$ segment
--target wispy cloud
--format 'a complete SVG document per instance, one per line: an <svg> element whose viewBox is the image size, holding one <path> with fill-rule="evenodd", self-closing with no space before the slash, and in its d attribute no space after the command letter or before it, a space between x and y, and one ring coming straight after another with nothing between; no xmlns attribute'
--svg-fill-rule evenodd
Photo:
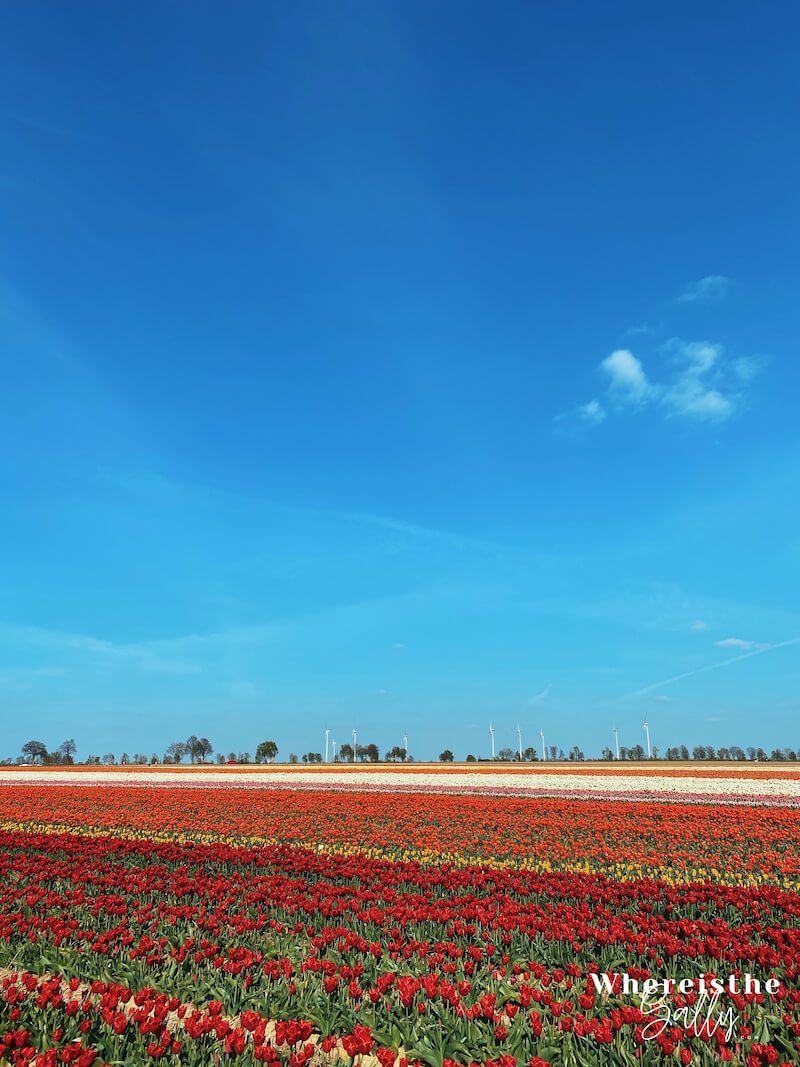
<svg viewBox="0 0 800 1067"><path fill-rule="evenodd" d="M37 116L6 107L3 108L4 115L13 121L34 130L49 134L54 134L60 137L74 137L74 132L72 129L53 123L43 120Z"/></svg>
<svg viewBox="0 0 800 1067"><path fill-rule="evenodd" d="M474 538L449 531L425 526L390 516L359 512L345 512L308 509L304 513L330 517L335 517L386 529L420 540L445 543L454 549L466 551L470 550L488 553L493 555L505 551L505 547L496 543Z"/></svg>
<svg viewBox="0 0 800 1067"><path fill-rule="evenodd" d="M590 425L599 425L606 417L606 412L603 406L595 398L577 409L578 414L581 419Z"/></svg>
<svg viewBox="0 0 800 1067"><path fill-rule="evenodd" d="M734 401L715 389L707 388L696 378L688 377L681 381L673 388L664 394L665 404L673 414L706 421L724 421L732 415L734 410Z"/></svg>
<svg viewBox="0 0 800 1067"><path fill-rule="evenodd" d="M570 409L555 416L555 421L562 424L565 429L571 429L578 426L591 429L597 427L606 419L608 412L602 403L597 399L592 399L586 403Z"/></svg>
<svg viewBox="0 0 800 1067"><path fill-rule="evenodd" d="M622 335L625 338L631 338L651 336L659 332L663 328L663 324L653 324L645 322L628 327Z"/></svg>
<svg viewBox="0 0 800 1067"><path fill-rule="evenodd" d="M200 672L203 668L191 661L162 654L158 649L158 643L118 643L88 635L31 627L0 624L0 632L5 640L27 646L31 646L62 653L74 653L95 658L131 662L146 670L174 674L191 674Z"/></svg>
<svg viewBox="0 0 800 1067"><path fill-rule="evenodd" d="M725 649L737 649L742 651L767 650L771 646L767 644L739 638L731 637L714 642L717 647Z"/></svg>
<svg viewBox="0 0 800 1067"><path fill-rule="evenodd" d="M528 699L528 704L532 706L537 704L544 700L549 694L551 686L549 684L544 690L532 697Z"/></svg>
<svg viewBox="0 0 800 1067"><path fill-rule="evenodd" d="M775 644L759 647L736 656L667 678L625 695L612 702L614 704L647 695L674 683L708 672L721 669L742 661L787 647L800 644L800 637L795 637Z"/></svg>
<svg viewBox="0 0 800 1067"><path fill-rule="evenodd" d="M228 686L228 691L233 698L245 700L258 695L259 689L254 683L246 681L235 681Z"/></svg>
<svg viewBox="0 0 800 1067"><path fill-rule="evenodd" d="M21 693L32 689L39 680L44 679L63 676L64 672L63 668L54 666L43 665L34 667L9 667L0 668L0 691L8 691Z"/></svg>
<svg viewBox="0 0 800 1067"><path fill-rule="evenodd" d="M460 551L473 551L495 556L511 551L509 545L477 538L451 530L426 526L397 516L287 504L275 499L233 490L227 486L191 481L139 466L133 472L110 468L99 468L105 481L125 489L165 497L174 497L177 493L194 502L208 506L209 500L218 501L220 506L228 508L232 505L264 509L271 521L275 515L282 520L293 518L336 521L387 530L404 535L419 542L438 543Z"/></svg>
<svg viewBox="0 0 800 1067"><path fill-rule="evenodd" d="M689 304L714 302L724 299L730 292L734 284L732 279L723 275L708 275L686 285L684 289L677 298L677 303Z"/></svg>
<svg viewBox="0 0 800 1067"><path fill-rule="evenodd" d="M691 630L698 632L704 631L708 629L708 623L702 620L695 620L691 625Z"/></svg>
<svg viewBox="0 0 800 1067"><path fill-rule="evenodd" d="M703 341L685 342L678 338L672 338L662 346L662 350L667 354L676 370L676 377L663 388L662 401L669 414L684 416L701 420L720 421L726 419L733 413L738 394L727 390L731 380L722 365L724 349L721 345Z"/></svg>
<svg viewBox="0 0 800 1067"><path fill-rule="evenodd" d="M91 366L79 357L73 346L66 341L19 291L7 283L5 277L0 277L0 330L6 343L13 343L14 349L20 349L27 360L32 360L47 368L48 374L58 368L71 372L78 378L104 390L108 400L113 400L105 384L101 383Z"/></svg>
<svg viewBox="0 0 800 1067"><path fill-rule="evenodd" d="M664 350L673 353L677 362L684 366L685 372L698 376L709 372L720 360L724 350L721 345L705 341L685 342L677 338L672 338L663 345Z"/></svg>

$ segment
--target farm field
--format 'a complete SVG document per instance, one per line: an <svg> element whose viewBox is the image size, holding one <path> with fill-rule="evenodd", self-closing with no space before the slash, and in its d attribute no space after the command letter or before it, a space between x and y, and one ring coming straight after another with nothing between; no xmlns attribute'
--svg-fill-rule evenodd
<svg viewBox="0 0 800 1067"><path fill-rule="evenodd" d="M587 764L521 764L481 765L413 764L247 765L229 766L203 765L117 766L100 768L93 766L0 767L0 784L95 785L197 786L232 789L244 787L366 791L466 793L554 797L687 800L722 800L734 803L800 804L800 764L631 764L599 763Z"/></svg>
<svg viewBox="0 0 800 1067"><path fill-rule="evenodd" d="M615 774L606 768L536 770L535 776L464 768L333 772L280 769L40 770L3 768L0 793L0 1062L15 1064L257 1063L451 1066L690 1064L800 1063L800 819L797 771L746 767L726 776L695 766L686 774ZM733 1010L734 1030L706 1025L691 1009L702 1000L699 989L669 992L664 1023L617 983L598 988L599 974L637 979L744 976L780 980L774 996L725 990L719 1007Z"/></svg>

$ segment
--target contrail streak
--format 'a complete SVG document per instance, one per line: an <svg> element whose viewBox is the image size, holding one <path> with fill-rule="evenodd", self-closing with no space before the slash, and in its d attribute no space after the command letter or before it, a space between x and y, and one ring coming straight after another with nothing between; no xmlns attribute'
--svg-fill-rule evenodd
<svg viewBox="0 0 800 1067"><path fill-rule="evenodd" d="M741 661L792 645L800 644L800 636L791 639L754 650L690 671L665 679L618 698L612 703L616 703L642 696L668 685L709 671L717 670Z"/></svg>
<svg viewBox="0 0 800 1067"><path fill-rule="evenodd" d="M530 698L528 702L529 705L534 705L546 698L548 695L551 687L549 684L543 691L533 697Z"/></svg>

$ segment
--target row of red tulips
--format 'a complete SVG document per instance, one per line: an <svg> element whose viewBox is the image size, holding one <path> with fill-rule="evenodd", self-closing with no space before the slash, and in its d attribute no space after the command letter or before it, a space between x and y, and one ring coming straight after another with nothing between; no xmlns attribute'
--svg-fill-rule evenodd
<svg viewBox="0 0 800 1067"><path fill-rule="evenodd" d="M221 844L200 846L18 832L0 835L0 964L76 982L108 982L116 1004L133 990L156 989L147 1019L162 1015L157 1036L100 1016L90 1044L108 1062L146 1062L148 1056L200 1063L220 1055L252 1063L282 1046L267 1024L306 1022L315 1036L316 1056L377 1056L386 1067L398 1057L429 1064L549 1061L573 1065L678 1062L796 1063L800 1055L800 896L775 887L674 886L651 881L615 882L602 877L425 865L322 855L295 848L235 848ZM635 1001L596 992L591 973L623 971L640 977L746 971L781 979L777 996L726 994L739 1022L733 1040L686 1025L668 1026L652 1040L644 1040L645 1016ZM49 1002L39 1007L40 993L20 999L15 1027L73 1042L86 1036L40 1013L67 1010ZM167 1027L167 1016L184 1008L179 1037Z"/></svg>
<svg viewBox="0 0 800 1067"><path fill-rule="evenodd" d="M651 876L670 881L690 882L708 878L717 884L749 885L767 882L800 891L800 808L750 808L721 804L654 803L419 794L246 789L152 788L125 786L18 786L0 786L0 825L28 829L57 830L176 840L221 839L234 844L265 844L278 841L345 855L359 853L397 860L505 865L540 871L559 870L595 871L617 879L633 880Z"/></svg>

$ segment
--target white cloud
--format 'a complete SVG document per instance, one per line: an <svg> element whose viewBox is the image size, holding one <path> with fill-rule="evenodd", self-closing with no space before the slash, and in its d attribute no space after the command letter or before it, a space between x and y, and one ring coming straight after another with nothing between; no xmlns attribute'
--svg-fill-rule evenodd
<svg viewBox="0 0 800 1067"><path fill-rule="evenodd" d="M747 652L754 651L760 651L768 649L770 646L766 644L738 638L731 637L715 642L717 647L725 649L735 649Z"/></svg>
<svg viewBox="0 0 800 1067"><path fill-rule="evenodd" d="M733 414L734 402L714 388L708 388L695 377L687 376L665 391L663 395L663 401L670 413L703 421L723 421Z"/></svg>
<svg viewBox="0 0 800 1067"><path fill-rule="evenodd" d="M694 631L704 631L708 629L708 623L704 621L700 620L695 620L691 625L691 629Z"/></svg>
<svg viewBox="0 0 800 1067"><path fill-rule="evenodd" d="M606 417L606 411L596 398L577 408L579 415L583 421L592 426L599 425Z"/></svg>
<svg viewBox="0 0 800 1067"><path fill-rule="evenodd" d="M548 695L550 690L549 684L545 689L533 697L529 698L528 703L530 705L535 705L545 699Z"/></svg>
<svg viewBox="0 0 800 1067"><path fill-rule="evenodd" d="M579 423L588 428L594 428L601 424L607 417L607 412L604 406L595 398L586 403L555 416L555 421L574 425Z"/></svg>
<svg viewBox="0 0 800 1067"><path fill-rule="evenodd" d="M399 642L395 642L392 644L392 648L398 650L404 649L407 646L403 643Z"/></svg>
<svg viewBox="0 0 800 1067"><path fill-rule="evenodd" d="M723 346L706 341L685 342L679 338L672 338L661 346L677 369L677 376L662 390L662 402L670 414L708 421L723 421L733 414L738 394L729 392L725 394L721 390L726 387L723 363L724 353Z"/></svg>
<svg viewBox="0 0 800 1067"><path fill-rule="evenodd" d="M673 338L664 345L665 349L672 351L677 361L685 363L690 374L701 375L709 371L719 360L723 354L723 346L706 341L684 342L677 338Z"/></svg>
<svg viewBox="0 0 800 1067"><path fill-rule="evenodd" d="M593 428L606 419L608 413L619 413L628 408L662 410L668 418L680 417L699 422L720 423L730 418L741 405L743 390L760 368L762 361L751 356L728 360L723 345L707 341L686 341L674 336L659 347L666 358L669 376L661 381L654 381L648 375L641 360L628 349L617 349L598 365L608 382L605 396L591 400L559 418L578 418L586 427Z"/></svg>
<svg viewBox="0 0 800 1067"><path fill-rule="evenodd" d="M600 363L601 369L610 377L610 388L618 398L626 402L640 403L652 389L645 375L641 361L628 349L618 349Z"/></svg>
<svg viewBox="0 0 800 1067"><path fill-rule="evenodd" d="M721 275L708 275L687 285L677 299L679 303L707 303L722 300L728 295L734 283L731 278Z"/></svg>

